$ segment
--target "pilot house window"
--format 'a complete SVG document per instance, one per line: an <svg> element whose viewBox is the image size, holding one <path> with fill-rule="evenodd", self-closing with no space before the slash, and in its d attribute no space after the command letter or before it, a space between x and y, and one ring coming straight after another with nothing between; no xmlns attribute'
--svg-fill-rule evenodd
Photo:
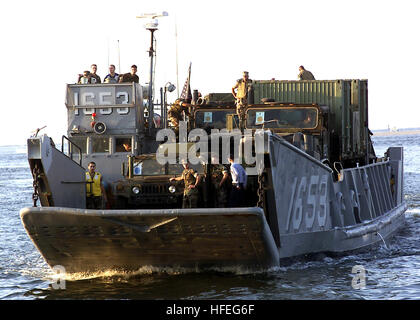
<svg viewBox="0 0 420 320"><path fill-rule="evenodd" d="M72 143L69 146L71 154L72 153L76 153L80 150L77 147L81 148L80 149L82 154L86 154L87 152L87 139L84 137L72 137L71 139Z"/></svg>
<svg viewBox="0 0 420 320"><path fill-rule="evenodd" d="M110 149L109 148L110 143L109 142L109 138L91 138L92 140L92 153L108 153Z"/></svg>
<svg viewBox="0 0 420 320"><path fill-rule="evenodd" d="M120 137L122 138L117 138L115 139L116 145L116 152L130 152L132 151L131 138L132 137Z"/></svg>

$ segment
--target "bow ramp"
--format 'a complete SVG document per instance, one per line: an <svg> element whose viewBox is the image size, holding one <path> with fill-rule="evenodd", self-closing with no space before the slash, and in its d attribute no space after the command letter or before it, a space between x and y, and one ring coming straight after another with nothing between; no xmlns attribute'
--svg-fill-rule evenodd
<svg viewBox="0 0 420 320"><path fill-rule="evenodd" d="M206 268L241 267L253 269L260 269L278 265L279 259L278 250L264 216L264 212L260 208L188 209L156 210L88 210L68 208L45 207L41 208L23 208L20 213L22 221L29 235L50 266L63 265L67 272L90 272L113 270L135 271L145 266L162 267Z"/></svg>

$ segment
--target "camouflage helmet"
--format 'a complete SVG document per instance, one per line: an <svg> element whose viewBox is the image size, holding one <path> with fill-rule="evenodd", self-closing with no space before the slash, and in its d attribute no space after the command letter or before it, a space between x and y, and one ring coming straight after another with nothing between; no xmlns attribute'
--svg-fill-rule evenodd
<svg viewBox="0 0 420 320"><path fill-rule="evenodd" d="M184 107L186 106L182 104L186 102L184 99L179 98L175 100L174 104L179 105L183 107Z"/></svg>

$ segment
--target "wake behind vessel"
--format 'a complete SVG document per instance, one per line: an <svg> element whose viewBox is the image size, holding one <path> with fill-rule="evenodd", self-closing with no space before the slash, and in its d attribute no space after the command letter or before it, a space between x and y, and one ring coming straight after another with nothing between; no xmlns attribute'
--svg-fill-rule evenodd
<svg viewBox="0 0 420 320"><path fill-rule="evenodd" d="M367 80L350 80L267 81L259 80L253 82L253 94L245 110L246 122L240 126L231 94L211 93L188 104L189 116L174 133L175 141L158 140L160 129L170 129L165 95L161 94L160 117L155 117L155 106L150 98L151 88L145 90L137 83L67 85L66 96L67 120L67 136L63 136L60 151L48 135L31 137L28 141L28 158L34 181L34 207L22 209L20 215L26 231L50 267L61 264L68 273L114 270L137 270L145 266L160 267L215 268L240 266L253 269L261 269L279 265L283 259L318 252L342 252L368 247L392 235L404 222L404 213L407 208L403 195L403 148L390 146L384 157L377 157L373 149L368 127ZM211 155L220 155L226 145L228 150L239 150L237 156L249 172L244 206L237 208L219 207L210 181ZM207 141L207 151L195 167L204 178L200 189L201 197L198 208L181 209L183 185L169 183L169 177L177 176L183 171L180 162L162 164L155 160L163 149L179 158L181 153L197 143L197 131L203 135L212 133ZM108 199L107 208L100 210L86 209L86 188L85 173L89 161L94 161L102 174ZM188 138L180 142L183 130ZM35 207L38 199L42 207Z"/></svg>

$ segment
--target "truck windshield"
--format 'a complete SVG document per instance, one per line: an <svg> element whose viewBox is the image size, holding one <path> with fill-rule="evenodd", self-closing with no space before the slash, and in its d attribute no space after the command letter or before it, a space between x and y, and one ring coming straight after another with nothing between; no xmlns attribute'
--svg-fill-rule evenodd
<svg viewBox="0 0 420 320"><path fill-rule="evenodd" d="M161 164L155 159L143 159L145 160L135 161L133 165L133 172L135 176L171 175L181 175L184 169L182 164L167 164L167 172L166 169L166 165ZM189 165L199 173L203 173L203 165Z"/></svg>
<svg viewBox="0 0 420 320"><path fill-rule="evenodd" d="M235 114L235 109L225 110L220 110L214 109L212 110L200 110L195 113L195 124L197 128L223 129L226 128L226 119L228 114Z"/></svg>
<svg viewBox="0 0 420 320"><path fill-rule="evenodd" d="M144 159L146 160L135 161L133 165L133 171L134 175L138 176L141 175L165 175L165 165L162 165L157 162L156 159Z"/></svg>
<svg viewBox="0 0 420 320"><path fill-rule="evenodd" d="M318 121L318 109L309 107L305 108L282 107L284 108L272 108L268 109L254 108L248 109L247 115L247 128L257 128L290 129L296 128L307 129L313 129L317 127Z"/></svg>

